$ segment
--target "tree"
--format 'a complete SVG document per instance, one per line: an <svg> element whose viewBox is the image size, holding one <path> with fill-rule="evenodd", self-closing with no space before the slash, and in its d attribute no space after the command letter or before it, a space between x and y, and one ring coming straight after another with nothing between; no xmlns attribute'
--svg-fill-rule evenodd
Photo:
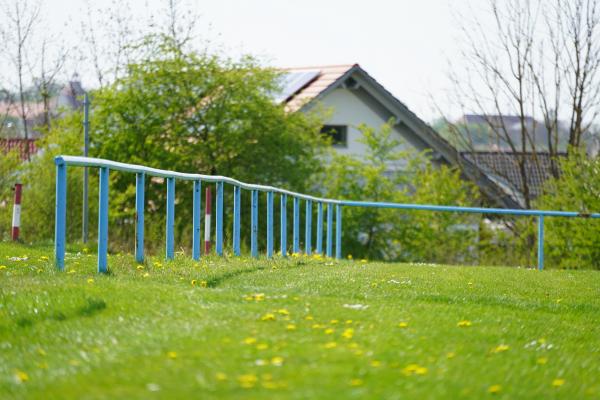
<svg viewBox="0 0 600 400"><path fill-rule="evenodd" d="M392 137L394 121L390 121L378 130L364 125L360 126L362 136L361 141L368 147L364 158L333 153L323 180L329 184L324 190L327 197L340 199L404 203L472 205L477 198L476 187L460 179L460 171L444 165L434 167L427 152L420 152L402 145L401 141ZM386 209L346 207L344 211L344 236L343 248L355 257L387 260L447 262L470 262L476 260L475 239L477 235L477 217L446 213L435 213ZM403 165L401 169L391 169L390 165Z"/></svg>
<svg viewBox="0 0 600 400"><path fill-rule="evenodd" d="M127 66L126 72L112 84L93 93L92 155L124 162L142 164L164 169L227 176L242 180L285 187L296 190L305 190L310 176L319 168L318 156L323 144L319 131L321 121L315 116L286 112L283 105L275 104L269 95L276 87L276 72L261 67L250 57L235 61L184 50L167 35L155 35L146 38L143 45L154 49L147 58ZM133 216L134 186L130 176L115 174L111 181L111 191L119 195L111 200L111 215L123 221ZM147 199L153 204L147 218L164 218L164 187L151 182L147 189ZM179 229L186 232L191 220L191 195L186 194L182 183L177 193ZM156 225L162 227L158 219Z"/></svg>
<svg viewBox="0 0 600 400"><path fill-rule="evenodd" d="M27 122L28 112L26 108L26 93L25 71L27 64L29 51L32 44L32 38L36 25L39 21L40 13L40 1L32 3L26 0L12 3L2 3L3 20L7 22L0 27L0 37L5 46L4 51L15 69L18 84L18 88L20 115L23 126L25 139L29 139ZM25 157L29 160L29 151L28 146L25 146Z"/></svg>
<svg viewBox="0 0 600 400"><path fill-rule="evenodd" d="M571 153L569 158L560 161L561 176L548 181L545 187L545 193L536 203L540 208L569 211L580 211L583 215L600 211L600 158L596 157L590 158L584 153ZM546 258L549 264L564 268L591 268L600 269L600 220L585 218L547 218L545 240Z"/></svg>
<svg viewBox="0 0 600 400"><path fill-rule="evenodd" d="M529 183L531 170L527 163L533 162L539 169L542 163L536 155L545 152L550 153L552 176L559 177L557 154L562 151L579 151L585 144L585 138L593 133L591 125L600 110L597 100L600 90L600 44L596 39L600 31L599 0L510 0L503 2L489 0L489 7L491 22L487 23L479 21L463 22L461 27L465 37L465 47L460 54L466 62L464 70L450 74L454 87L451 100L465 114L476 114L483 118L477 129L462 121L451 123L447 120L450 133L456 137L455 143L464 151L477 151L476 144L482 124L486 129L485 134L504 151L513 153L521 179L520 191L526 208L531 207L534 196ZM515 123L518 127L519 135L513 135ZM515 121L508 116L516 116ZM494 164L485 167L494 168Z"/></svg>

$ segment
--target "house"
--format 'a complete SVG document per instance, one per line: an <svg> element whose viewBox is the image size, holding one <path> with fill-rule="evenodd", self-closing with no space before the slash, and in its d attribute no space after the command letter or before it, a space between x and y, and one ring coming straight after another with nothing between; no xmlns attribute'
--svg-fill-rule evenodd
<svg viewBox="0 0 600 400"><path fill-rule="evenodd" d="M464 177L478 185L483 195L494 205L507 208L520 208L519 204L495 181L478 168L473 161L462 156L461 153L357 64L345 65L321 66L283 69L281 91L274 96L276 100L285 104L288 110L306 112L322 106L332 111L325 123L323 132L332 135L335 150L343 154L359 156L365 152L365 145L359 142L361 134L357 127L362 124L378 128L392 117L396 121L393 131L405 146L411 146L419 151L430 149L433 162L438 164L461 165ZM390 165L390 171L401 170L403 165Z"/></svg>
<svg viewBox="0 0 600 400"><path fill-rule="evenodd" d="M31 155L37 152L36 140L42 136L42 131L38 128L45 123L45 113L43 101L28 101L24 104L28 136L25 140L24 128L21 113L21 104L8 98L4 98L0 103L0 153L5 153L14 149L18 149L22 159L25 159L27 153ZM56 118L65 110L77 110L83 108L83 96L86 94L76 73L70 82L62 87L59 86L55 95L51 97L49 102L50 118Z"/></svg>

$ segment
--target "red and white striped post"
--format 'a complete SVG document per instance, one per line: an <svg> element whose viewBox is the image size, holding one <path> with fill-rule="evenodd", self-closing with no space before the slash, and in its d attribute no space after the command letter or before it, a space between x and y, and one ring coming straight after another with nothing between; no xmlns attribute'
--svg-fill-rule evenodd
<svg viewBox="0 0 600 400"><path fill-rule="evenodd" d="M16 183L13 190L15 191L14 198L13 212L12 227L12 240L16 242L19 238L20 223L21 207L22 184Z"/></svg>
<svg viewBox="0 0 600 400"><path fill-rule="evenodd" d="M206 189L206 198L205 205L206 203L205 214L205 228L204 239L205 248L204 250L205 254L209 254L211 245L211 190L208 186Z"/></svg>

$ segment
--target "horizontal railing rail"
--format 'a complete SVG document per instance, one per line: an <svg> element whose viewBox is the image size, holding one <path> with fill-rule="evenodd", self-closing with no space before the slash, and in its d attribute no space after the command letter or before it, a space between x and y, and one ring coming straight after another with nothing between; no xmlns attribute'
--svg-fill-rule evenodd
<svg viewBox="0 0 600 400"><path fill-rule="evenodd" d="M266 254L269 258L273 256L274 242L274 194L279 194L281 211L280 230L280 252L285 257L287 253L287 197L293 198L292 253L300 253L300 200L305 200L305 254L312 254L312 238L313 202L317 209L316 243L315 252L323 255L323 240L325 232L325 255L332 258L335 208L335 257L339 259L342 255L342 207L370 207L394 209L524 216L538 217L538 269L542 270L544 266L544 217L600 218L600 213L583 213L567 211L505 209L498 208L466 207L341 200L316 197L271 186L250 184L227 177L177 172L95 158L72 156L57 156L55 160L56 172L55 264L59 269L64 270L66 232L67 176L67 166L99 168L98 272L107 272L108 232L109 170L136 173L136 228L135 257L138 262L144 262L144 231L145 177L150 176L166 178L167 182L165 250L167 260L174 258L175 180L193 181L193 212L192 259L200 259L201 207L201 182L215 183L216 188L215 253L223 255L223 184L233 185L233 254L240 256L241 190L251 191L251 230L250 247L252 257L258 257L258 192L266 192L267 215L266 219L267 229ZM324 204L326 208L326 232L324 225ZM206 225L211 222L206 218Z"/></svg>

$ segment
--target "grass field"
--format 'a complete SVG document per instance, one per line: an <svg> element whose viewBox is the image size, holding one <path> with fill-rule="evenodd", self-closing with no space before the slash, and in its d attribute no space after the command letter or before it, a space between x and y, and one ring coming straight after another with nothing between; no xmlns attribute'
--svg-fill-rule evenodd
<svg viewBox="0 0 600 400"><path fill-rule="evenodd" d="M513 398L549 399L600 398L600 273L591 271L539 271L509 268L457 267L371 263L295 257L283 260L208 258L197 264L181 254L170 263L155 258L138 267L130 256L110 256L111 275L101 276L95 273L95 256L69 250L66 273L53 269L51 248L0 244L0 398L83 398L340 398Z"/></svg>

